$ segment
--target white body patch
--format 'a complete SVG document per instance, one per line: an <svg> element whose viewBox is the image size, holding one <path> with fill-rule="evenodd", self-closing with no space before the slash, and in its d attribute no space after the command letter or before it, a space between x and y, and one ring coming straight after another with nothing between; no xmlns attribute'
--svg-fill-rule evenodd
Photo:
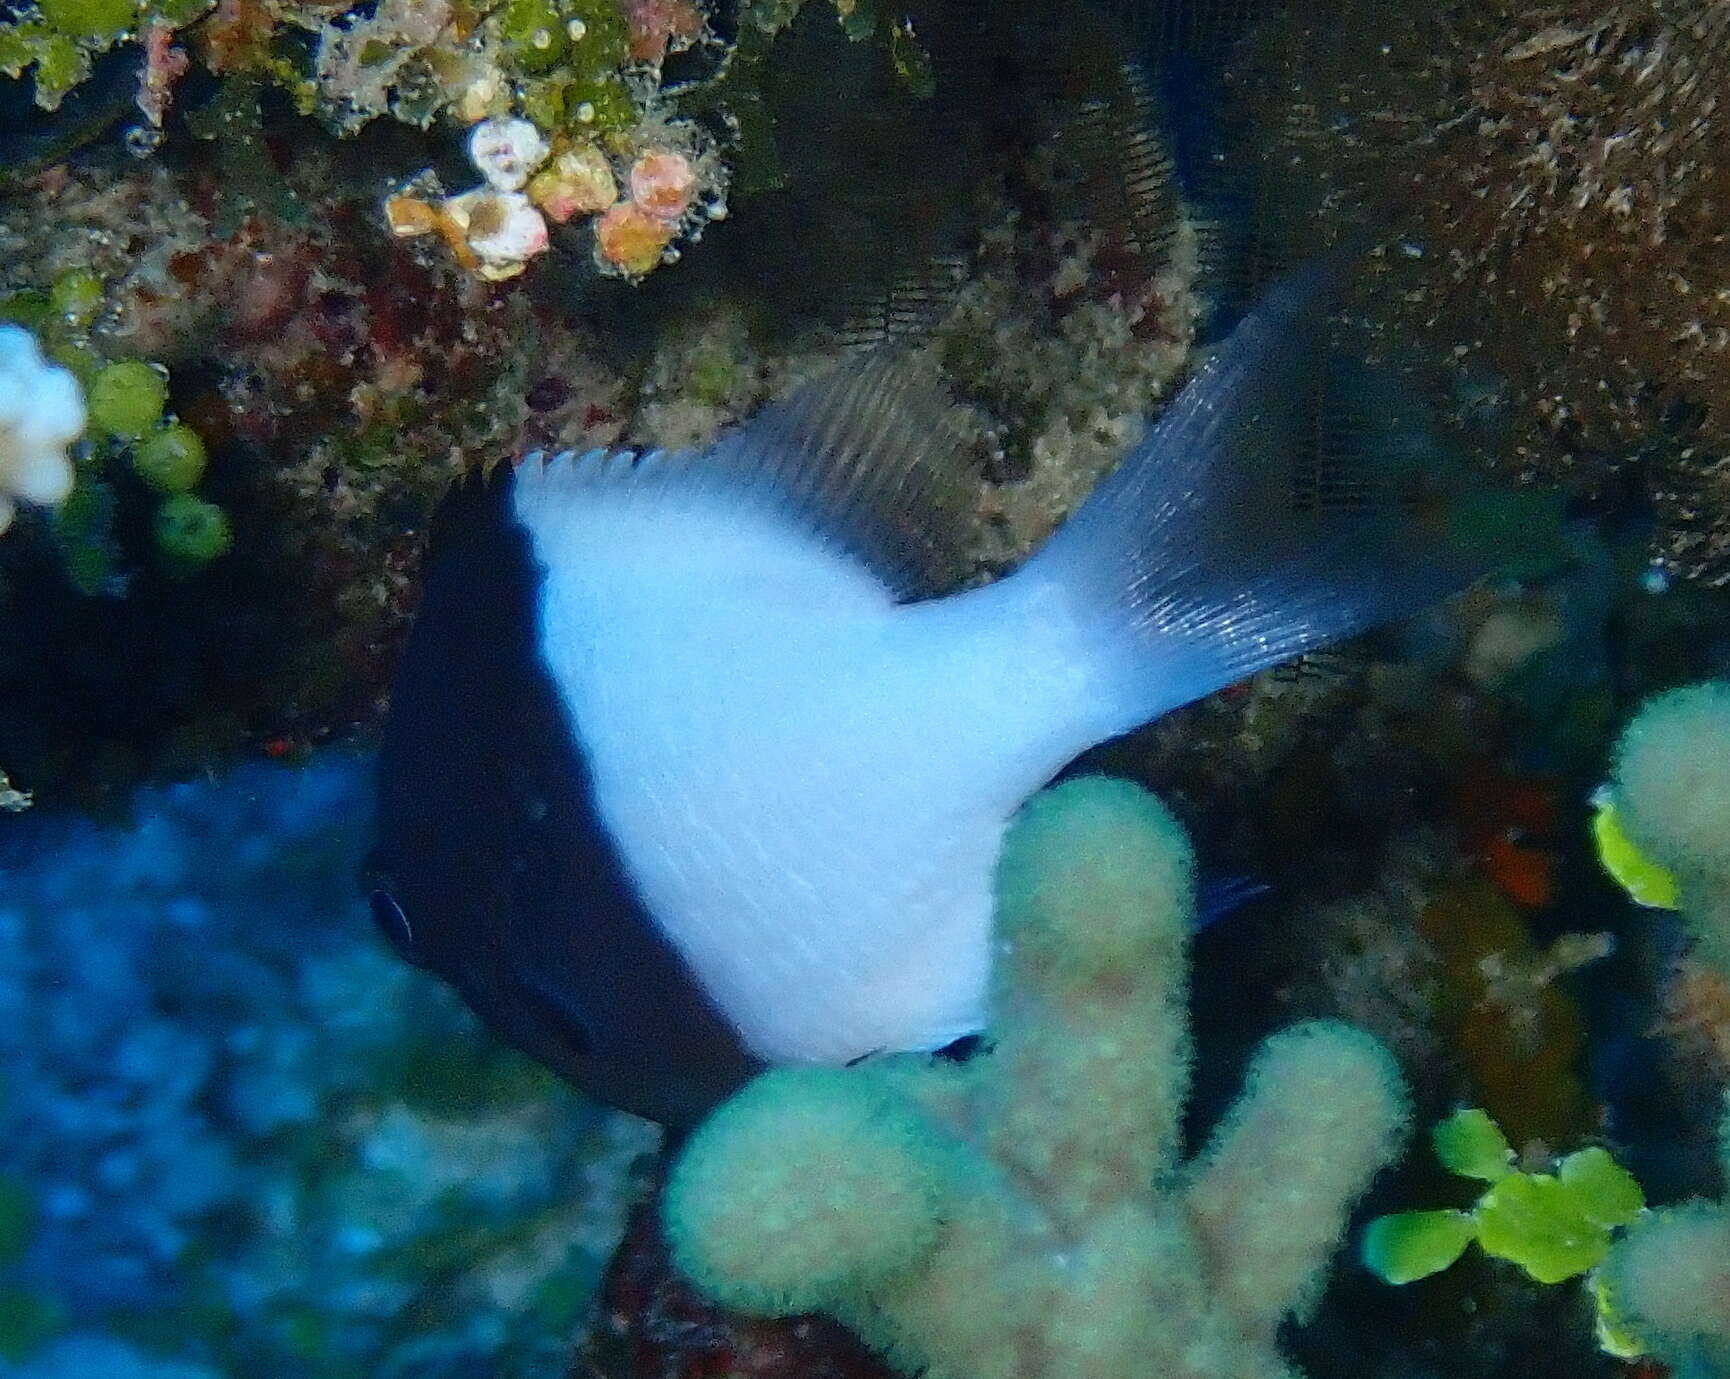
<svg viewBox="0 0 1730 1379"><path fill-rule="evenodd" d="M876 1051L929 1049L981 1028L990 961L991 876L1003 830L1016 808L1080 750L1139 721L1139 709L1113 687L1112 657L1073 616L1063 591L1019 576L950 598L898 607L868 570L792 521L713 491L561 483L558 463L518 471L515 509L546 572L540 625L546 664L592 769L597 806L648 909L751 1050L768 1061L841 1063Z"/></svg>

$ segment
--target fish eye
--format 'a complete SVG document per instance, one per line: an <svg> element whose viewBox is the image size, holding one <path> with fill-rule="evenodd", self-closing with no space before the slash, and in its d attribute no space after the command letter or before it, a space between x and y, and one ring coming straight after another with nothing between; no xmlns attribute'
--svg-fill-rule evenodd
<svg viewBox="0 0 1730 1379"><path fill-rule="evenodd" d="M396 954L404 960L416 965L423 965L424 959L416 945L413 928L406 911L389 890L382 886L375 886L368 894L368 904L374 924Z"/></svg>

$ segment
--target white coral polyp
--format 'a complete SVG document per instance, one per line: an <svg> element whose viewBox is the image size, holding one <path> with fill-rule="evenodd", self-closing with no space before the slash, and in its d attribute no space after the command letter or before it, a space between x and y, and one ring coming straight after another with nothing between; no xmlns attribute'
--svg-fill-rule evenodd
<svg viewBox="0 0 1730 1379"><path fill-rule="evenodd" d="M491 187L499 191L514 192L523 187L531 174L547 157L550 151L548 144L534 124L522 119L488 119L475 125L469 138L469 153L472 161Z"/></svg>
<svg viewBox="0 0 1730 1379"><path fill-rule="evenodd" d="M465 241L480 262L481 276L496 278L515 275L529 259L548 248L548 229L543 216L521 192L495 192L483 188L455 197L446 203L446 210L464 230Z"/></svg>
<svg viewBox="0 0 1730 1379"><path fill-rule="evenodd" d="M33 336L16 325L0 325L0 532L9 527L18 501L49 505L62 503L71 491L74 475L68 449L85 430L86 406L78 383L69 371L47 361Z"/></svg>

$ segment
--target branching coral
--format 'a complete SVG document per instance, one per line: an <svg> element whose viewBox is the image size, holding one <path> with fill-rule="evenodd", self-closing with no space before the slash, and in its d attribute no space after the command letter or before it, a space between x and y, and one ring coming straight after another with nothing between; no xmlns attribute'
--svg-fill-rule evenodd
<svg viewBox="0 0 1730 1379"><path fill-rule="evenodd" d="M1636 1223L1613 1250L1604 1275L1608 1299L1622 1324L1640 1345L1669 1364L1676 1379L1723 1379L1730 1374L1730 1203L1694 1202L1652 1213ZM1725 1181L1730 1182L1730 1122L1728 1118L1721 1130L1720 1161Z"/></svg>
<svg viewBox="0 0 1730 1379"><path fill-rule="evenodd" d="M1730 973L1730 681L1709 681L1661 694L1646 703L1618 741L1609 792L1621 829L1640 854L1674 878L1676 902L1691 924L1703 958Z"/></svg>
<svg viewBox="0 0 1730 1379"><path fill-rule="evenodd" d="M1730 1061L1730 831L1730 681L1706 681L1663 693L1648 700L1624 731L1616 746L1609 783L1595 796L1598 812L1593 827L1600 863L1634 900L1651 908L1679 910L1694 940L1693 951L1672 966L1662 994L1665 1033L1678 1040L1684 1055L1703 1056L1719 1078Z"/></svg>
<svg viewBox="0 0 1730 1379"><path fill-rule="evenodd" d="M992 1049L961 1066L896 1057L845 1070L786 1069L764 1074L696 1133L673 1170L663 1208L676 1263L722 1303L761 1313L831 1312L905 1370L943 1379L1159 1376L1225 1379L1291 1375L1275 1346L1280 1322L1314 1302L1349 1205L1390 1154L1406 1119L1405 1096L1391 1059L1372 1038L1336 1023L1305 1024L1271 1038L1256 1056L1244 1091L1199 1158L1179 1165L1179 1126L1188 1084L1185 944L1194 904L1191 856L1179 826L1153 799L1124 783L1086 777L1037 796L1010 829L997 874L1000 944L992 1003Z"/></svg>
<svg viewBox="0 0 1730 1379"><path fill-rule="evenodd" d="M1678 906L1692 929L1702 970L1695 980L1716 978L1719 1009L1705 1008L1723 1038L1722 980L1730 971L1730 725L1730 681L1706 681L1657 695L1643 706L1618 741L1604 804L1641 865L1668 874L1665 900ZM1671 1366L1678 1379L1722 1379L1730 1374L1730 1205L1694 1202L1660 1211L1635 1224L1613 1251L1605 1275L1609 1303L1636 1340ZM1725 1180L1730 1181L1730 1122L1720 1131L1720 1163Z"/></svg>

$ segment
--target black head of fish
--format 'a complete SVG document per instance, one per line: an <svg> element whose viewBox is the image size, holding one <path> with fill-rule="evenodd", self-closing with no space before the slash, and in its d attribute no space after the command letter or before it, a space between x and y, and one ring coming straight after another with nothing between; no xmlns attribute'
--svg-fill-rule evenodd
<svg viewBox="0 0 1730 1379"><path fill-rule="evenodd" d="M645 914L598 815L581 744L543 667L538 632L542 574L511 508L511 470L502 467L455 487L434 520L423 597L396 686L380 761L378 843L365 880L375 921L400 956L449 980L494 1031L600 1100L668 1124L687 1124L739 1085L754 1069L740 1042Z"/></svg>

